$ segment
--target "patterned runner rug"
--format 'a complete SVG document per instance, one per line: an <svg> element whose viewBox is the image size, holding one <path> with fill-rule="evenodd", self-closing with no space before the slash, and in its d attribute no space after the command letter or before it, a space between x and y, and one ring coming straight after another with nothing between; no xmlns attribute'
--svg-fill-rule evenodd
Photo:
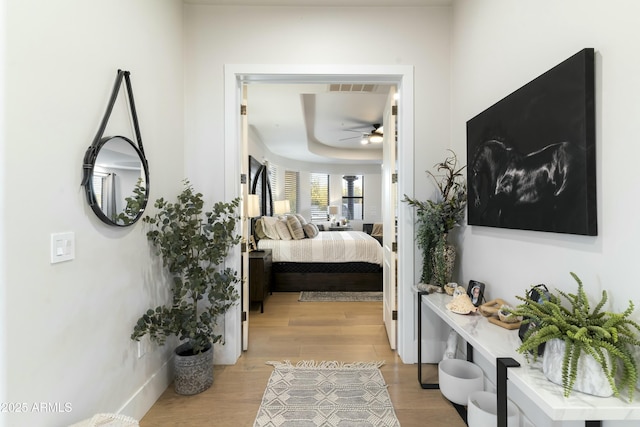
<svg viewBox="0 0 640 427"><path fill-rule="evenodd" d="M316 291L304 291L300 293L299 302L316 302L320 301L324 302L353 301L383 301L383 292L346 292L340 291L336 292Z"/></svg>
<svg viewBox="0 0 640 427"><path fill-rule="evenodd" d="M345 426L372 427L400 427L385 384L379 368L384 362L356 363L302 361L293 366L288 360L284 362L270 362L275 368L269 380L253 427L283 427L316 426L320 427Z"/></svg>

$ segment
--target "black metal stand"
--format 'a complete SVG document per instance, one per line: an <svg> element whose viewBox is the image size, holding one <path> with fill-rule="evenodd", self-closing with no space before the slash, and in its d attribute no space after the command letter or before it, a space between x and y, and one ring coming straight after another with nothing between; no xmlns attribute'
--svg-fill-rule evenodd
<svg viewBox="0 0 640 427"><path fill-rule="evenodd" d="M511 367L520 367L521 365L512 358L496 358L496 372L497 394L497 427L507 427L507 421L508 417L507 410L507 382L508 378L507 373L507 369Z"/></svg>
<svg viewBox="0 0 640 427"><path fill-rule="evenodd" d="M424 383L422 379L422 327L421 302L423 294L428 296L429 292L423 291L418 291L417 296L417 304L418 340L418 379L422 389L439 389L439 383ZM451 402L464 423L467 424L467 411L466 406ZM467 342L467 361L473 361L473 347Z"/></svg>
<svg viewBox="0 0 640 427"><path fill-rule="evenodd" d="M422 325L421 304L422 296L429 294L425 291L417 291L417 313L418 331L417 335L418 339L418 353L417 357L418 369L418 380L422 389L439 389L439 383L423 383L422 376Z"/></svg>

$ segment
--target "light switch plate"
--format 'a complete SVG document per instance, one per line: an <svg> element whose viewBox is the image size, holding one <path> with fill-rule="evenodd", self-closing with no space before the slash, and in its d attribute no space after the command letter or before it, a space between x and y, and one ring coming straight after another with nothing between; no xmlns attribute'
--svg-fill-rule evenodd
<svg viewBox="0 0 640 427"><path fill-rule="evenodd" d="M57 233L51 234L51 264L71 260L75 258L75 234L72 232L66 232L64 233Z"/></svg>

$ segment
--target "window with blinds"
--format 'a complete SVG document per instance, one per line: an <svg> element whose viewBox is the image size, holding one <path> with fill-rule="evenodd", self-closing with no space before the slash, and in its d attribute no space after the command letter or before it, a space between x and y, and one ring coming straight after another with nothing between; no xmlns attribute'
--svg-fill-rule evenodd
<svg viewBox="0 0 640 427"><path fill-rule="evenodd" d="M298 199L299 201L299 188L298 184L299 180L299 173L294 171L285 171L284 178L285 179L284 186L284 195L286 200L289 200L293 212L299 212Z"/></svg>
<svg viewBox="0 0 640 427"><path fill-rule="evenodd" d="M94 171L92 178L92 187L96 202L102 210L103 204L103 195L104 179L107 174L102 173Z"/></svg>
<svg viewBox="0 0 640 427"><path fill-rule="evenodd" d="M328 218L327 210L329 202L329 174L311 173L310 180L311 178L311 221L326 221Z"/></svg>
<svg viewBox="0 0 640 427"><path fill-rule="evenodd" d="M344 175L342 183L342 215L349 220L359 220L363 219L364 205L363 189L364 185L364 175Z"/></svg>
<svg viewBox="0 0 640 427"><path fill-rule="evenodd" d="M269 181L271 186L272 192L276 189L278 188L277 179L277 167L275 164L268 162L267 164Z"/></svg>

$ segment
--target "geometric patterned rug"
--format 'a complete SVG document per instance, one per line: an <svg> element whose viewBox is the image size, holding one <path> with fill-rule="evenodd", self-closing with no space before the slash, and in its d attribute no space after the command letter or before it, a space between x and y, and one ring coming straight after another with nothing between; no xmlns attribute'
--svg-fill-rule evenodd
<svg viewBox="0 0 640 427"><path fill-rule="evenodd" d="M326 302L341 301L345 301L349 302L354 301L383 301L383 292L364 292L324 291L304 291L300 293L299 302L312 302L321 301Z"/></svg>
<svg viewBox="0 0 640 427"><path fill-rule="evenodd" d="M275 367L270 377L253 427L334 427L400 427L388 393L387 388L379 368L385 362L355 363L302 361L293 366L288 360L283 362L267 362Z"/></svg>

